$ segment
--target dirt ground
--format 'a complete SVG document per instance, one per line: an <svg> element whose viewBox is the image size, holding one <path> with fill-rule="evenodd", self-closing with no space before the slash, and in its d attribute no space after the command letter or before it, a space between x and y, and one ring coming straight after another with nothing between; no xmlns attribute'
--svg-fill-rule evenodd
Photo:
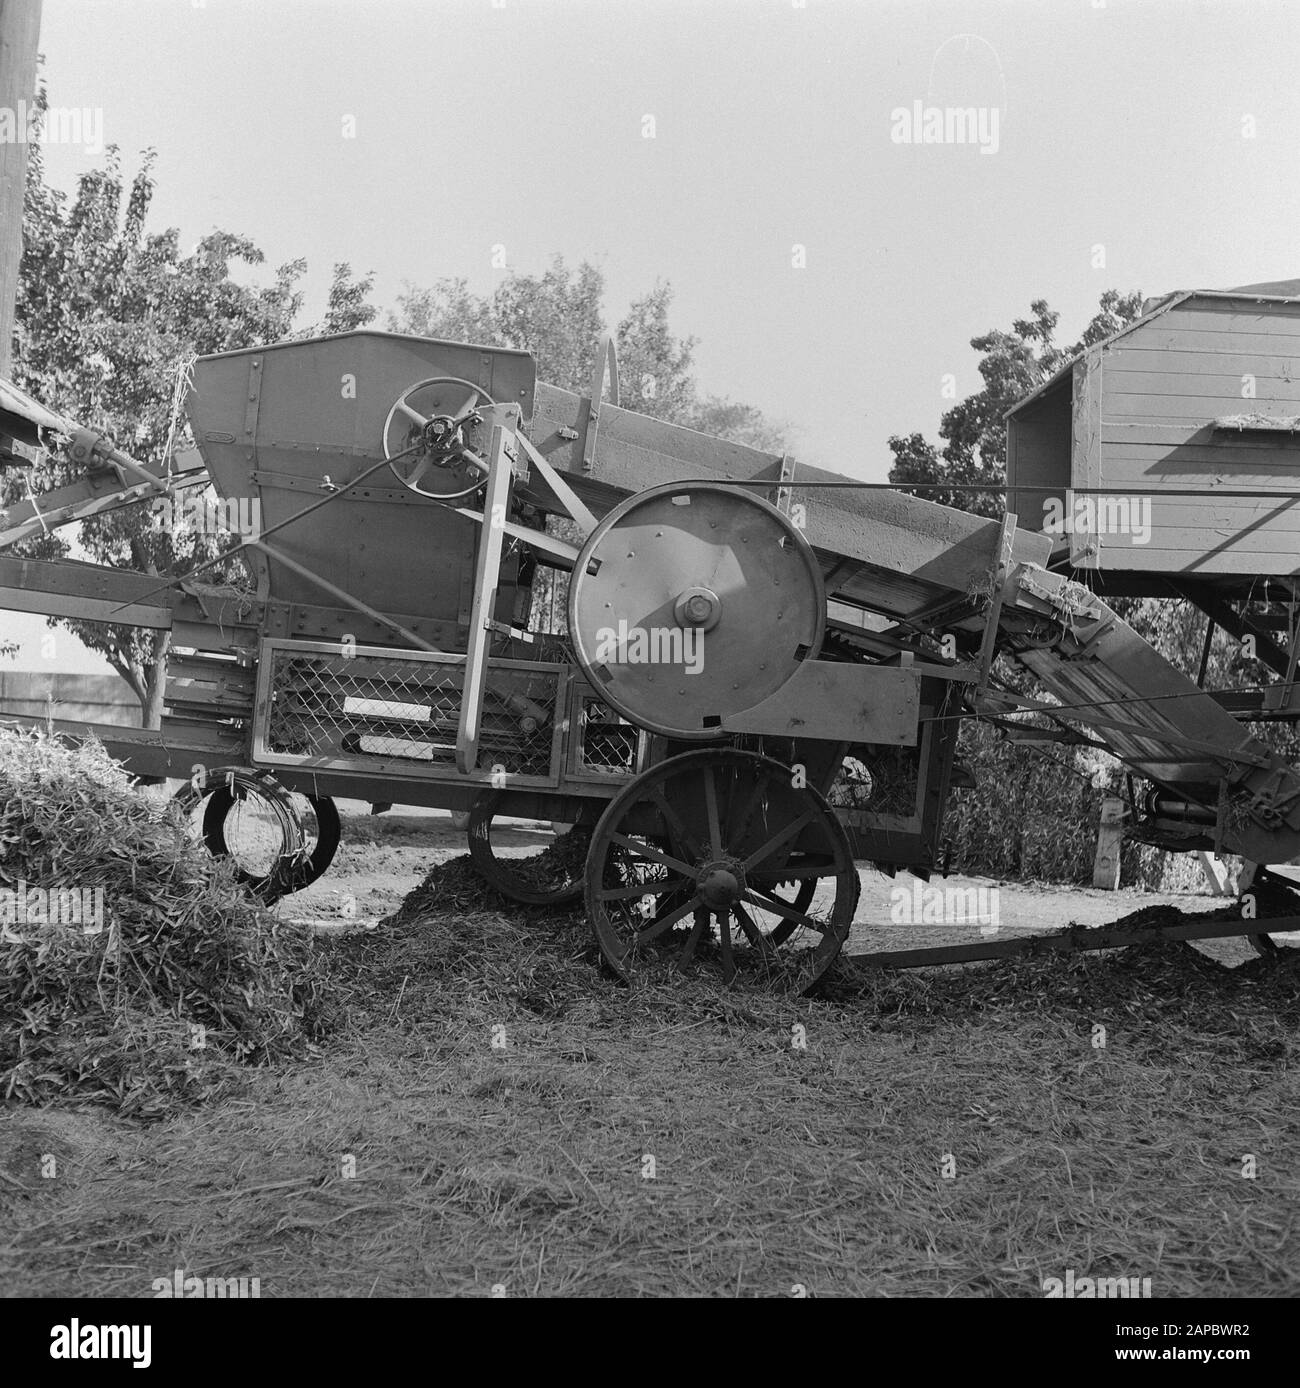
<svg viewBox="0 0 1300 1388"><path fill-rule="evenodd" d="M961 925L908 922L922 885L906 873L894 879L860 863L861 897L846 951L848 955L1013 938L1052 931L1072 924L1102 925L1142 908L1167 904L1186 912L1221 908L1224 899L1211 894L1208 883L1202 892L1157 893L1138 888L1109 891L1060 885L1007 883L956 874L932 880L931 887L966 892L974 889L982 909L993 908L995 930L986 919ZM444 811L410 809L374 817L363 802L339 801L344 837L330 870L315 885L283 901L276 909L289 918L307 920L327 931L371 924L390 914L433 866L466 852L465 835ZM494 847L505 857L540 852L554 840L550 825L532 821L506 821L493 830ZM1234 966L1256 956L1245 940L1195 942L1195 947L1222 963ZM901 886L902 900L892 895Z"/></svg>
<svg viewBox="0 0 1300 1388"><path fill-rule="evenodd" d="M1295 1296L1300 982L1294 959L1259 960L1241 940L1196 952L1178 944L904 971L843 967L824 995L809 1000L727 987L705 974L619 988L602 974L582 916L493 909L444 878L423 908L382 929L357 929L389 917L435 864L465 853L464 835L440 812L370 816L365 805L343 804L344 839L331 872L275 909L316 926L339 1026L293 1063L250 1067L227 1095L145 1122L86 1104L31 1109L0 1102L0 1296L148 1297L177 1276L257 1280L257 1297L586 1296L1037 1296L1062 1275L1151 1278L1155 1296ZM1004 885L954 877L933 887L984 890L1001 936L1120 918L1159 903L1210 911L1222 898ZM891 922L891 880L866 868L850 952L981 937L979 927ZM535 852L551 842L550 827L521 822L495 837L502 852ZM1232 968L1204 958L1209 951L1235 951Z"/></svg>

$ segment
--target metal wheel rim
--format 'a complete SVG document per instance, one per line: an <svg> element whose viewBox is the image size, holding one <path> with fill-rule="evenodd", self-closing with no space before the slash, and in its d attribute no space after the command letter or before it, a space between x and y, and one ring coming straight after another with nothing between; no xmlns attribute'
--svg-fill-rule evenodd
<svg viewBox="0 0 1300 1388"><path fill-rule="evenodd" d="M467 841L471 858L476 868L488 883L511 899L525 905L558 905L577 900L583 895L585 883L582 871L576 872L573 880L562 887L550 890L534 885L513 871L511 865L515 860L496 857L491 841L492 823L504 794L494 790L485 792L474 799L467 828Z"/></svg>

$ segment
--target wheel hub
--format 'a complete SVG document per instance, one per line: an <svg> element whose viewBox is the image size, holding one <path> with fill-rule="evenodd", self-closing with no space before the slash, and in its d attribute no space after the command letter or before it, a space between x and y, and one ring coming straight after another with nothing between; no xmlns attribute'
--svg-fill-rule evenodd
<svg viewBox="0 0 1300 1388"><path fill-rule="evenodd" d="M745 890L745 877L743 865L736 859L727 858L706 863L700 871L697 880L698 891L707 905L716 909L728 907L740 900Z"/></svg>
<svg viewBox="0 0 1300 1388"><path fill-rule="evenodd" d="M721 616L721 604L717 594L708 588L696 586L686 589L677 598L674 604L674 613L679 624L684 627L696 627L707 632L717 626Z"/></svg>
<svg viewBox="0 0 1300 1388"><path fill-rule="evenodd" d="M446 447L457 432L458 424L448 415L436 415L423 426L423 442L432 451L437 451Z"/></svg>

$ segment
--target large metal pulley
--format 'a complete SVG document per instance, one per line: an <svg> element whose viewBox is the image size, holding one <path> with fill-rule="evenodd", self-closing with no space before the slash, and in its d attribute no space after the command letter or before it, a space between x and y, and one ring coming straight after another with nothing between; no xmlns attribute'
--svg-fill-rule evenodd
<svg viewBox="0 0 1300 1388"><path fill-rule="evenodd" d="M478 408L496 403L484 389L462 378L434 377L411 386L393 405L384 424L383 447L392 471L404 486L420 495L444 502L464 498L479 490L487 479L487 464L482 460L486 445L486 430Z"/></svg>
<svg viewBox="0 0 1300 1388"><path fill-rule="evenodd" d="M665 485L634 495L610 512L592 531L574 567L569 596L569 628L578 661L601 696L623 716L645 728L674 738L700 740L719 736L724 719L760 704L784 685L807 657L816 657L825 630L826 598L820 567L804 536L779 509L742 490L701 483Z"/></svg>

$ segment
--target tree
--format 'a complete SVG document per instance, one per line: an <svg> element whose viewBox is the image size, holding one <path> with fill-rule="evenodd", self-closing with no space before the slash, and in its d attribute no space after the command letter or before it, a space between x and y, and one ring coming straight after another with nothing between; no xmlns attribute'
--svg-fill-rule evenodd
<svg viewBox="0 0 1300 1388"><path fill-rule="evenodd" d="M211 231L187 254L181 254L177 229L148 233L145 226L154 191L151 150L127 186L115 146L107 149L104 167L82 175L73 199L45 184L39 145L30 150L17 319L15 378L21 387L80 423L101 430L121 448L144 461L162 462L192 441L180 406L189 363L199 355L287 339L302 302L297 283L307 267L301 259L280 266L267 288L252 288L232 278L232 267L262 265L265 256L249 239L224 231ZM164 527L146 504L83 521L78 539L81 551L98 563L168 579L233 547L229 538ZM160 725L169 633L55 617L107 660L137 694L146 728ZM368 321L375 313L364 301L371 280L354 281L348 265L336 264L326 320L336 331ZM77 470L55 457L38 465L30 481L37 492L72 481ZM73 552L66 530L28 541L23 551L28 557L57 558ZM209 581L242 578L242 567L234 563ZM2 500L13 500L22 484L10 478Z"/></svg>
<svg viewBox="0 0 1300 1388"><path fill-rule="evenodd" d="M540 277L509 272L489 297L473 293L463 278L443 278L427 289L405 284L395 312L388 315L388 329L429 337L524 349L534 355L540 380L583 396L591 392L597 348L602 330L604 281L600 271L585 261L572 271L558 254ZM615 330L619 364L620 406L771 452L786 452L783 426L766 419L757 408L715 397L700 400L692 371L695 338L677 338L668 324L672 287L662 280L631 304ZM562 631L567 575L545 571L534 578L531 624L537 631ZM572 543L580 540L578 526L562 517L549 518L548 532Z"/></svg>
<svg viewBox="0 0 1300 1388"><path fill-rule="evenodd" d="M424 289L406 283L387 319L388 330L447 340L513 347L534 354L540 380L582 395L590 392L602 323L603 275L586 261L574 271L556 254L546 272L537 277L510 271L489 297L473 293L464 278L445 278ZM692 370L695 338L677 338L667 322L673 294L669 283L659 282L632 303L615 330L619 361L620 406L770 452L786 452L789 427L766 418L757 408L714 396L699 398Z"/></svg>
<svg viewBox="0 0 1300 1388"><path fill-rule="evenodd" d="M788 452L792 426L768 418L756 407L715 395L700 397L692 371L696 338L676 338L667 323L672 297L671 286L661 280L644 296L634 301L616 331L621 381L621 403L625 407L765 452L777 454Z"/></svg>
<svg viewBox="0 0 1300 1388"><path fill-rule="evenodd" d="M692 428L769 454L783 454L791 451L791 440L795 432L793 426L783 421L771 419L755 407L721 397L709 396L697 403L687 421Z"/></svg>
<svg viewBox="0 0 1300 1388"><path fill-rule="evenodd" d="M365 327L377 317L377 309L366 300L373 287L373 272L354 281L350 264L344 261L334 264L325 319L319 326L305 331L302 336L310 336L343 333Z"/></svg>
<svg viewBox="0 0 1300 1388"><path fill-rule="evenodd" d="M418 289L407 281L397 299L397 312L388 312L386 325L389 331L436 339L490 346L499 344L490 301L470 292L465 278L444 278L431 287Z"/></svg>
<svg viewBox="0 0 1300 1388"><path fill-rule="evenodd" d="M543 275L532 276L513 271L505 275L490 297L472 294L463 278L445 278L425 290L406 284L398 299L398 311L388 315L389 330L454 341L527 350L534 355L541 380L581 394L589 390L602 323L601 302L604 286L601 271L585 262L573 272L557 254Z"/></svg>
<svg viewBox="0 0 1300 1388"><path fill-rule="evenodd" d="M1031 317L1014 321L1010 332L995 329L971 340L971 346L982 355L978 367L985 386L956 404L942 416L939 432L945 442L941 452L919 432L887 440L895 460L888 479L900 483L1002 485L1006 474L1006 411L1075 356L1137 318L1141 310L1142 294L1108 290L1101 296L1099 307L1080 340L1067 349L1057 346L1053 338L1059 317L1041 298L1031 303ZM947 505L986 516L999 516L1005 508L1005 495L998 492L968 492L939 489L915 493Z"/></svg>
<svg viewBox="0 0 1300 1388"><path fill-rule="evenodd" d="M697 413L696 384L691 371L696 338L678 339L668 326L668 311L672 297L671 286L661 280L646 294L634 301L616 329L622 405L627 408L676 423L693 424Z"/></svg>
<svg viewBox="0 0 1300 1388"><path fill-rule="evenodd" d="M570 390L584 392L589 389L602 322L603 277L599 270L584 261L575 273L568 271L561 256L556 255L547 271L538 277L514 273L502 280L492 299L492 315L501 341L530 350L545 368L544 379Z"/></svg>

